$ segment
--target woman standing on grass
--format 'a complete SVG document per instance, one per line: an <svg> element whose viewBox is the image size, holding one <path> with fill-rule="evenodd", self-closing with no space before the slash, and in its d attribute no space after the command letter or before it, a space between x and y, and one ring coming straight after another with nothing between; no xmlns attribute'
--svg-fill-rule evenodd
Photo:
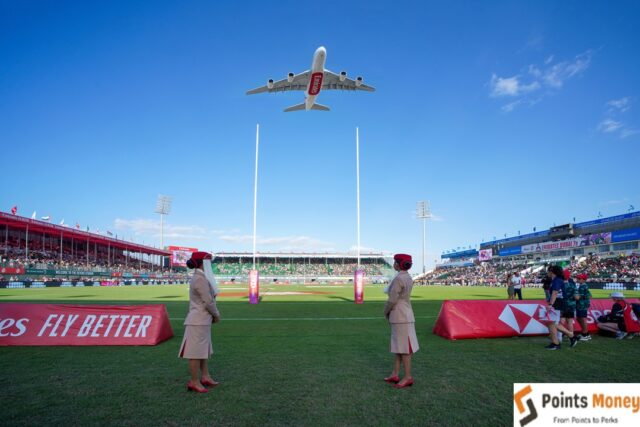
<svg viewBox="0 0 640 427"><path fill-rule="evenodd" d="M561 324L559 324L561 315L566 310L566 304L564 300L565 294L564 272L560 266L554 265L549 268L550 276L552 280L550 290L550 299L546 308L546 319L545 323L549 330L551 343L544 348L551 350L560 350L561 346L558 336L558 330L570 338L570 346L574 347L578 341L574 334Z"/></svg>
<svg viewBox="0 0 640 427"><path fill-rule="evenodd" d="M412 386L414 382L411 373L411 364L412 354L420 350L415 330L415 320L410 301L410 297L413 285L412 279L408 272L412 265L412 259L410 255L402 254L395 254L394 259L394 268L398 273L385 291L388 293L388 299L383 310L391 328L390 352L395 354L392 375L384 379L387 383L393 383L395 388L402 388ZM404 365L404 378L400 381L399 374L401 364Z"/></svg>
<svg viewBox="0 0 640 427"><path fill-rule="evenodd" d="M220 314L216 306L215 296L219 293L217 284L213 275L211 264L212 255L206 252L194 252L186 264L188 268L195 270L189 286L189 310L184 323L185 327L184 336L180 349L179 357L189 359L189 370L192 378L187 384L187 390L202 393L209 392L205 386L216 387L219 383L212 379L208 371L207 361L213 352L211 337L211 324L220 322Z"/></svg>

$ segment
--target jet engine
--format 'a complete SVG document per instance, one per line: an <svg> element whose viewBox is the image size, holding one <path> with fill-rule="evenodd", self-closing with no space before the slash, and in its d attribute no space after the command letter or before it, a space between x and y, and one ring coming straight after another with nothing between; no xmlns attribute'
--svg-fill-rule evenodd
<svg viewBox="0 0 640 427"><path fill-rule="evenodd" d="M347 72L345 71L341 71L339 76L339 80L340 82L344 82L347 76Z"/></svg>
<svg viewBox="0 0 640 427"><path fill-rule="evenodd" d="M268 90L269 89L273 89L274 85L274 81L273 79L269 79L267 83Z"/></svg>
<svg viewBox="0 0 640 427"><path fill-rule="evenodd" d="M358 76L355 81L356 87L360 87L362 85L363 81L363 77L359 76Z"/></svg>
<svg viewBox="0 0 640 427"><path fill-rule="evenodd" d="M289 72L287 77L287 81L290 83L292 82L294 77L294 73L290 72Z"/></svg>

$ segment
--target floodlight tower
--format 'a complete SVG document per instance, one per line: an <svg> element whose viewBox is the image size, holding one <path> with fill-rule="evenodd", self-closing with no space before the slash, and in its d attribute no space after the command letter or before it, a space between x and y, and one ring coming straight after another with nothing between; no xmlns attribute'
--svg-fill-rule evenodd
<svg viewBox="0 0 640 427"><path fill-rule="evenodd" d="M430 207L430 201L418 201L417 204L417 218L422 219L423 225L423 243L422 264L423 270L422 268L423 275L426 271L425 259L426 253L426 220L432 218Z"/></svg>
<svg viewBox="0 0 640 427"><path fill-rule="evenodd" d="M172 199L170 196L162 195L158 195L157 203L155 212L160 214L161 234L161 240L160 245L161 249L164 249L163 240L163 219L164 215L168 215L171 209ZM161 268L165 264L161 261Z"/></svg>

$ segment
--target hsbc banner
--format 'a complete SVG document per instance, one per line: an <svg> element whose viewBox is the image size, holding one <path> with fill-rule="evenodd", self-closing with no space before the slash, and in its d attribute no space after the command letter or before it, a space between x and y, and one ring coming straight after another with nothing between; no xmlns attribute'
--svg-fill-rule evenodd
<svg viewBox="0 0 640 427"><path fill-rule="evenodd" d="M545 314L547 303L543 300L526 300L517 302L505 300L445 300L443 304L433 329L433 333L448 339L488 338L499 337L527 336L548 334L548 330L541 319ZM609 312L613 304L612 299L592 299L587 319L589 332L594 332L598 330L595 319ZM639 299L625 299L629 303L639 303ZM577 320L574 325L574 330L580 330Z"/></svg>
<svg viewBox="0 0 640 427"><path fill-rule="evenodd" d="M172 337L173 333L165 306L161 305L114 306L100 305L34 304L10 303L1 303L0 308L0 346L47 346L68 345L72 346L97 345L156 345Z"/></svg>

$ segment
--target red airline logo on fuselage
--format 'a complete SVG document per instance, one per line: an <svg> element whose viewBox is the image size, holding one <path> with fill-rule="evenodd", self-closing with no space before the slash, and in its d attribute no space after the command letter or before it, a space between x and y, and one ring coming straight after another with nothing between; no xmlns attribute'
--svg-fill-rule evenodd
<svg viewBox="0 0 640 427"><path fill-rule="evenodd" d="M309 87L308 92L308 94L313 96L318 95L321 89L323 80L323 72L314 72L316 73L312 73Z"/></svg>

